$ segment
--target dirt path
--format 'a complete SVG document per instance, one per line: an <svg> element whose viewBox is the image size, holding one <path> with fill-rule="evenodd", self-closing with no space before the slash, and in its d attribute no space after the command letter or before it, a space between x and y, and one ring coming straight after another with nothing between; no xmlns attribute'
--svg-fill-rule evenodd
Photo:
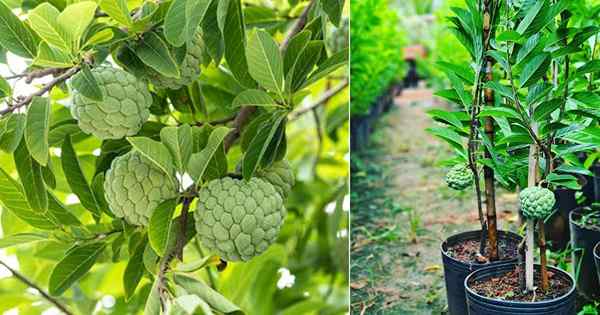
<svg viewBox="0 0 600 315"><path fill-rule="evenodd" d="M443 314L446 307L445 292L439 247L440 241L455 232L478 228L476 205L473 191L456 192L449 189L443 179L445 172L443 161L452 157L452 152L448 146L428 134L425 129L435 124L426 114L427 109L445 106L436 102L428 89L406 90L396 101L396 107L382 119L371 138L371 144L367 151L352 155L353 170L352 181L352 314ZM516 194L499 192L497 203L500 218L498 227L503 228L516 218Z"/></svg>

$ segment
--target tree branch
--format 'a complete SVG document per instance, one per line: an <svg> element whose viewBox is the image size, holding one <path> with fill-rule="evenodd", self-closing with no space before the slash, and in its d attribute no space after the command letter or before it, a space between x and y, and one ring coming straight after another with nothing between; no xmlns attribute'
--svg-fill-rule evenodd
<svg viewBox="0 0 600 315"><path fill-rule="evenodd" d="M280 50L283 54L287 49L289 43L294 36L303 30L307 23L309 13L311 9L315 4L317 0L310 0L312 1L308 4L299 17L296 23L290 32L283 41L280 47Z"/></svg>
<svg viewBox="0 0 600 315"><path fill-rule="evenodd" d="M14 277L28 286L34 289L39 292L41 296L55 306L65 314L69 315L73 315L73 313L69 311L66 307L58 301L58 300L51 296L41 288L31 281L29 279L12 268L7 264L0 259L0 265L4 266L8 270L9 270Z"/></svg>
<svg viewBox="0 0 600 315"><path fill-rule="evenodd" d="M59 76L55 78L36 92L25 97L19 97L18 101L14 104L9 104L9 107L0 111L0 116L3 116L29 104L35 96L41 96L48 92L55 86L63 82L74 75L80 70L80 66L74 66Z"/></svg>
<svg viewBox="0 0 600 315"><path fill-rule="evenodd" d="M312 104L302 108L297 111L290 114L289 120L292 121L297 119L301 116L326 103L333 97L343 90L344 88L348 86L349 82L346 78L342 83L324 92L320 99Z"/></svg>

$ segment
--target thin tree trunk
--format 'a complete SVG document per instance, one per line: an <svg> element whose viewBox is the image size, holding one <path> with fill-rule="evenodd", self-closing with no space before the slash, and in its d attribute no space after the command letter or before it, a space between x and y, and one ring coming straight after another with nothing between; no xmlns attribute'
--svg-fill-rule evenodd
<svg viewBox="0 0 600 315"><path fill-rule="evenodd" d="M535 221L532 219L527 219L526 247L525 268L525 275L526 289L529 291L533 291L534 287L534 239ZM530 145L528 172L528 187L532 187L536 185L538 176L539 150L536 144ZM537 127L534 123L532 127L534 131L537 131Z"/></svg>
<svg viewBox="0 0 600 315"><path fill-rule="evenodd" d="M494 170L485 164L483 168L484 175L485 197L487 224L487 237L489 246L488 257L489 261L495 261L499 259L497 233L497 224L495 198ZM493 1L485 0L484 17L484 42L486 51L491 50L490 41L493 35L491 26L492 20ZM494 122L492 117L486 117L484 121L484 126L485 134L493 147L494 142ZM490 56L486 58L485 82L493 81L493 60ZM495 103L493 90L489 88L484 89L485 99L485 105L494 107ZM484 157L490 160L491 154L486 146L484 149Z"/></svg>
<svg viewBox="0 0 600 315"><path fill-rule="evenodd" d="M541 276L541 287L544 292L548 291L549 284L548 280L547 267L546 245L545 234L544 220L540 219L538 223L538 241L539 241L538 245L540 250L540 260L541 270L540 268Z"/></svg>

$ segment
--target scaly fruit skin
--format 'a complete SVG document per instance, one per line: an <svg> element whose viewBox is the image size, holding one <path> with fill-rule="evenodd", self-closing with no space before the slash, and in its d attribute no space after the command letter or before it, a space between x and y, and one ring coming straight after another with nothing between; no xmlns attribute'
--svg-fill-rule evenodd
<svg viewBox="0 0 600 315"><path fill-rule="evenodd" d="M201 72L200 65L202 61L203 47L203 40L198 32L191 42L186 48L186 53L182 60L181 64L179 66L180 74L180 78L172 78L164 76L152 69L147 69L147 75L149 80L156 88L165 89L177 90L190 84L199 77Z"/></svg>
<svg viewBox="0 0 600 315"><path fill-rule="evenodd" d="M450 188L457 190L464 190L472 184L473 180L473 175L471 170L467 164L457 164L450 169L446 175L445 180Z"/></svg>
<svg viewBox="0 0 600 315"><path fill-rule="evenodd" d="M147 226L153 210L162 202L177 196L177 191L174 178L170 178L160 169L149 160L136 151L131 151L123 155L114 159L109 170L107 171L104 184L105 196L111 211L118 217L123 218L129 223L135 225Z"/></svg>
<svg viewBox="0 0 600 315"><path fill-rule="evenodd" d="M152 103L152 98L145 83L134 76L122 70L111 67L98 67L91 71L97 81L103 96L103 101L92 100L75 91L71 108L72 116L78 120L78 124L82 131L102 139L117 139L134 135L140 130L142 125L149 117L149 108Z"/></svg>
<svg viewBox="0 0 600 315"><path fill-rule="evenodd" d="M264 252L277 238L286 214L282 199L271 183L255 177L247 181L230 178L224 178L212 180L199 191L197 208L194 212L197 234L201 242L209 249L228 261L246 261Z"/></svg>
<svg viewBox="0 0 600 315"><path fill-rule="evenodd" d="M556 200L554 194L550 189L534 186L533 187L529 187L522 190L519 195L521 209L525 218L537 220L544 219L551 214Z"/></svg>
<svg viewBox="0 0 600 315"><path fill-rule="evenodd" d="M284 200L286 199L290 192L295 182L295 178L294 173L289 164L288 160L282 160L272 164L269 168L263 169L258 172L257 177L264 179L271 183L280 194Z"/></svg>

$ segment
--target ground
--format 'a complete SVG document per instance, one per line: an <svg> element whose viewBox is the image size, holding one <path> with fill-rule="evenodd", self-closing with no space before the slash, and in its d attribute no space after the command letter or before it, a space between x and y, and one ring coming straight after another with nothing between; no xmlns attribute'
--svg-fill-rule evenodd
<svg viewBox="0 0 600 315"><path fill-rule="evenodd" d="M405 90L396 100L393 109L383 117L375 128L369 147L362 152L352 154L352 207L351 278L352 314L445 314L446 298L440 250L441 241L454 233L479 228L474 191L456 192L448 188L443 179L446 169L442 162L452 156L452 151L446 144L428 134L424 129L435 124L425 113L429 108L450 106L436 100L430 90L424 89ZM517 194L499 190L497 194L498 223L500 229L513 228L517 213Z"/></svg>

